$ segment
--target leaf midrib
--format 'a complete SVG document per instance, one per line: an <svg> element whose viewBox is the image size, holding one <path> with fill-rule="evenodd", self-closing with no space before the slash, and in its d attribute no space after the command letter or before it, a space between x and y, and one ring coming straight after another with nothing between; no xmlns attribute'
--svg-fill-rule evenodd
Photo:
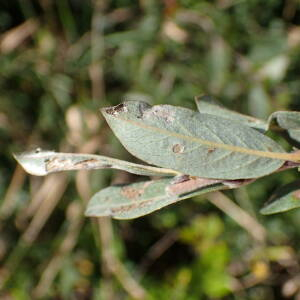
<svg viewBox="0 0 300 300"><path fill-rule="evenodd" d="M256 156L280 160L291 160L291 154L287 153L273 152L264 151L252 149L231 145L220 143L210 141L202 139L198 137L186 136L182 134L170 131L142 123L131 120L125 119L118 116L117 120L118 119L124 122L152 131L171 136L185 140L189 142L195 142L201 145L205 145L211 147L228 150L229 151L243 153Z"/></svg>

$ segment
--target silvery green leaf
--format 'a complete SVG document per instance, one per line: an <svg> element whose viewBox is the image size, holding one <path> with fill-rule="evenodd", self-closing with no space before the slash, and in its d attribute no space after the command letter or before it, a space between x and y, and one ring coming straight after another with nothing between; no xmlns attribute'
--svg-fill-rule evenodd
<svg viewBox="0 0 300 300"><path fill-rule="evenodd" d="M97 155L85 154L63 153L59 153L51 151L42 151L38 150L33 152L27 152L14 155L15 159L21 164L25 171L33 175L42 176L55 172L74 170L82 170L111 168L123 170L134 174L148 176L171 176L178 175L178 172L168 169L160 168L138 164L103 156Z"/></svg>
<svg viewBox="0 0 300 300"><path fill-rule="evenodd" d="M151 164L175 170L184 174L201 177L223 179L243 179L260 177L271 173L283 165L284 161L290 159L289 155L274 141L256 130L242 124L209 114L200 114L189 109L167 105L157 105L153 107L146 103L135 101L128 101L113 107L104 108L101 110L108 123L125 148L135 156Z"/></svg>
<svg viewBox="0 0 300 300"><path fill-rule="evenodd" d="M187 198L217 190L231 188L221 181L223 180L206 179L202 178L190 178L184 181L177 181L172 178L165 178L167 179L154 180L118 186L111 186L104 189L95 194L91 199L85 212L86 216L94 217L107 216L111 216L117 219L130 219L139 217L148 214L161 208Z"/></svg>
<svg viewBox="0 0 300 300"><path fill-rule="evenodd" d="M268 130L268 124L266 121L259 119L246 115L244 115L226 108L215 101L212 97L208 96L198 96L200 97L195 97L195 101L198 109L200 113L210 114L213 115L228 119L232 121L238 122L243 124L243 125L251 127L260 131L264 132Z"/></svg>
<svg viewBox="0 0 300 300"><path fill-rule="evenodd" d="M300 208L300 180L294 182L281 187L273 194L269 200L260 211L262 214L266 215L287 211L296 208Z"/></svg>
<svg viewBox="0 0 300 300"><path fill-rule="evenodd" d="M286 130L291 138L298 142L300 142L300 112L294 111L279 111L275 112L270 116L269 121L271 124L272 120L276 120L277 124L282 128Z"/></svg>

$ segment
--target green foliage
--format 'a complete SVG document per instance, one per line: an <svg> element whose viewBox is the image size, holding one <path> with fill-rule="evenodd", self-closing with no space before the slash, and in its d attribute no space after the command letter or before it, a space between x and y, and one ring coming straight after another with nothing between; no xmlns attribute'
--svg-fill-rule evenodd
<svg viewBox="0 0 300 300"><path fill-rule="evenodd" d="M199 253L199 258L193 266L194 274L191 284L190 293L196 297L198 295L203 291L208 297L221 297L230 293L231 287L231 277L226 269L229 259L229 250L227 245L220 238L224 230L224 225L220 218L214 215L194 219L190 225L182 229L180 234L183 241L192 245L197 253ZM213 285L209 284L214 281Z"/></svg>
<svg viewBox="0 0 300 300"><path fill-rule="evenodd" d="M126 151L108 128L98 109L102 107L110 107L128 100L134 100L157 104L177 105L195 110L193 96L202 94L211 95L230 111L259 118L259 131L264 132L267 117L274 111L299 111L300 84L299 9L295 1L186 0L162 1L97 0L93 1L12 1L0 1L0 158L0 298L25 299L183 299L230 299L245 300L298 298L300 210L296 209L285 213L268 216L256 215L262 205L277 188L297 180L300 174L295 169L269 175L241 188L224 192L233 205L235 201L254 223L242 224L232 209L216 207L211 199L214 194L200 195L144 217L129 221L112 221L112 228L101 218L91 220L83 217L88 199L103 187L149 180L118 170L111 169L51 174L45 177L27 176L15 162L11 154L40 147L65 153L81 153L120 158L129 168L140 163ZM283 126L274 118L268 136L290 153L292 145L299 148L299 144L289 136L290 129L282 131ZM254 238L259 232L253 224L260 225L266 234L259 241ZM182 238L181 231L193 233L194 241ZM118 259L117 263L104 250L109 249ZM215 105L211 112L220 111L219 117L226 117ZM210 239L206 235L206 231L216 232ZM203 219L204 225L193 225ZM139 293L141 286L147 294Z"/></svg>

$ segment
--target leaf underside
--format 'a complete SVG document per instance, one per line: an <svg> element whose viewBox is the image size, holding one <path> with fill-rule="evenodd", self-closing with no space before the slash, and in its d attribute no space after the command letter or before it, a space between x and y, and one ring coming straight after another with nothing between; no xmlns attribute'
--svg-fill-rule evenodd
<svg viewBox="0 0 300 300"><path fill-rule="evenodd" d="M168 169L160 168L144 165L132 163L125 161L104 156L87 154L67 153L59 153L51 151L43 151L41 152L26 152L18 155L14 155L15 158L27 172L33 175L42 176L52 173L61 171L80 170L101 169L110 168L123 170L134 174L146 176L174 176L178 175L178 172Z"/></svg>
<svg viewBox="0 0 300 300"><path fill-rule="evenodd" d="M128 219L137 218L184 199L209 192L229 188L227 185L218 180L199 178L190 179L186 181L178 183L174 182L174 178L167 178L163 179L147 181L119 186L111 186L104 189L95 194L91 199L85 212L86 216L94 217L107 216L111 216L117 219Z"/></svg>
<svg viewBox="0 0 300 300"><path fill-rule="evenodd" d="M217 116L195 112L188 109L166 105L151 106L147 103L136 101L128 101L113 107L105 108L101 110L108 123L125 148L135 156L149 163L162 167L170 168L182 173L200 177L220 179L243 179L260 177L271 173L283 165L285 159L278 159L278 155L286 155L280 145L256 130Z"/></svg>

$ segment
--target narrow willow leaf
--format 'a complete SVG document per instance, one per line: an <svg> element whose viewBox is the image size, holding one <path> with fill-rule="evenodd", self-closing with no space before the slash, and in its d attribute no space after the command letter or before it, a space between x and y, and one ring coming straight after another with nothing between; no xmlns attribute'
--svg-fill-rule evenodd
<svg viewBox="0 0 300 300"><path fill-rule="evenodd" d="M269 200L260 211L262 214L266 215L287 211L296 208L300 208L300 180L294 182L284 186L280 187L277 192L274 193Z"/></svg>
<svg viewBox="0 0 300 300"><path fill-rule="evenodd" d="M269 119L269 123L271 123L274 119L280 127L286 130L291 138L298 142L300 142L300 112L294 111L277 111L271 115Z"/></svg>
<svg viewBox="0 0 300 300"><path fill-rule="evenodd" d="M25 171L33 175L42 176L55 172L74 170L82 170L111 168L123 170L134 174L148 176L171 176L178 175L178 172L168 169L160 168L138 164L128 162L103 156L86 154L58 153L51 151L36 151L34 152L28 152L17 155L14 155L15 159L21 164Z"/></svg>
<svg viewBox="0 0 300 300"><path fill-rule="evenodd" d="M222 183L222 180L207 179L201 178L190 178L182 182L180 181L176 182L173 178L168 178L164 179L147 181L120 186L112 186L104 189L95 194L91 199L85 212L86 216L94 217L107 216L111 216L117 219L130 219L139 217L148 214L161 208L187 198L217 190L231 188L227 185Z"/></svg>
<svg viewBox="0 0 300 300"><path fill-rule="evenodd" d="M283 150L277 143L256 130L242 124L209 114L201 114L188 109L167 105L158 105L152 107L145 102L129 101L116 106L102 109L103 114L115 134L127 150L137 157L151 164L176 170L182 173L200 177L223 179L242 179L259 177L271 173L283 165L284 161L290 159L290 155Z"/></svg>
<svg viewBox="0 0 300 300"><path fill-rule="evenodd" d="M208 96L200 96L195 98L196 105L200 113L210 114L213 115L228 119L232 121L238 122L243 124L243 125L251 127L260 131L264 132L268 130L268 124L266 121L249 116L245 115L239 113L226 108L215 101L212 97Z"/></svg>

